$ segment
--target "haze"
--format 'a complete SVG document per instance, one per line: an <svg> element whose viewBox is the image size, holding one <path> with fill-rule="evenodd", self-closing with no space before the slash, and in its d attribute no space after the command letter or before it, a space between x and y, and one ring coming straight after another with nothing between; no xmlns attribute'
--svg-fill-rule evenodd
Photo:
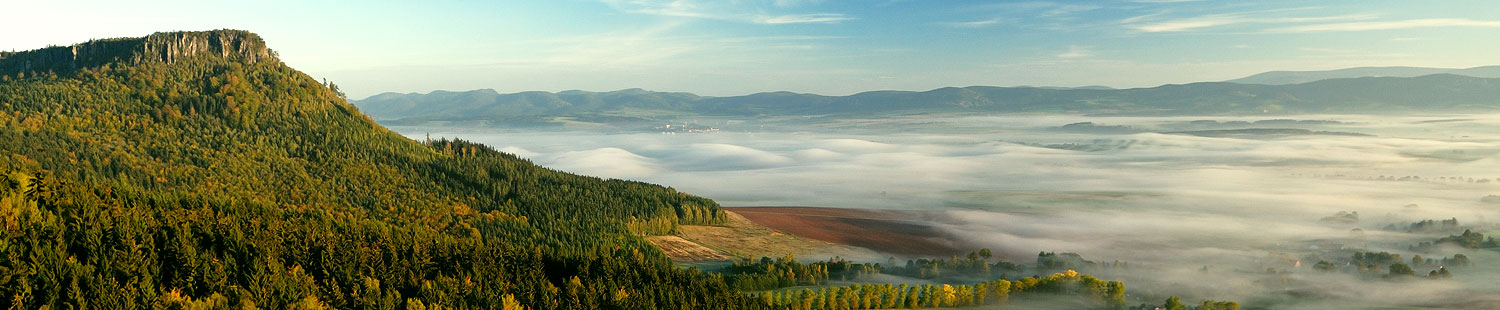
<svg viewBox="0 0 1500 310"><path fill-rule="evenodd" d="M968 244L996 249L998 256L1025 262L1039 251L1076 252L1096 261L1124 261L1142 267L1116 275L1146 292L1172 292L1195 298L1226 298L1281 308L1325 309L1334 305L1454 305L1500 298L1500 290L1483 273L1496 271L1482 263L1464 270L1459 282L1389 283L1311 271L1311 264L1321 259L1345 259L1351 250L1409 252L1406 247L1437 237L1384 230L1426 219L1456 219L1465 226L1488 230L1500 215L1500 206L1480 202L1483 196L1500 193L1500 140L1490 133L1500 130L1500 118L1468 116L1389 117L1333 115L1296 116L1296 127L1351 135L1205 137L1161 132L1245 127L1266 117L1106 117L1032 116L914 117L822 121L702 119L699 124L723 124L724 133L692 134L417 127L394 127L412 138L458 137L488 144L555 169L663 184L711 197L728 206L787 206L943 210L947 216L934 222ZM1286 296L1259 271L1268 268L1294 271L1296 297ZM1500 259L1494 252L1448 250L1423 256L1468 255L1478 260ZM1330 224L1319 220L1342 211L1362 214L1358 223ZM1061 127L1080 122L1126 127L1087 133ZM1277 261L1280 252L1301 263Z"/></svg>

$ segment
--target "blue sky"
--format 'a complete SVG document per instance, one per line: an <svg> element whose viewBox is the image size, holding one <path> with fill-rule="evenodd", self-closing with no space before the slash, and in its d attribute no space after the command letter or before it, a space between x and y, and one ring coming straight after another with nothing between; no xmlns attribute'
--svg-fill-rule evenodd
<svg viewBox="0 0 1500 310"><path fill-rule="evenodd" d="M11 13L0 21L0 50L23 50L109 37L142 36L157 31L233 28L259 32L286 63L317 77L331 79L356 99L386 91L415 92L492 88L502 92L581 90L604 91L633 88L727 96L779 90L839 95L871 90L923 90L948 86L997 85L1150 87L1162 84L1225 80L1270 70L1319 70L1361 66L1470 67L1500 63L1500 1L1211 1L1155 0L1083 1L900 1L734 0L370 1L167 1L25 1L6 5Z"/></svg>

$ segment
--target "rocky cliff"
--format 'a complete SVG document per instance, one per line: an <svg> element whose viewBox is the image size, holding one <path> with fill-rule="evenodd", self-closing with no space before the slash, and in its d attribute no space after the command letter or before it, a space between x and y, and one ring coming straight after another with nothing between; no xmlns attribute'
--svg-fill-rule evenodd
<svg viewBox="0 0 1500 310"><path fill-rule="evenodd" d="M95 40L70 46L57 46L17 53L0 53L0 75L15 75L23 73L29 75L50 73L64 74L87 68L92 68L114 63L134 65L153 62L172 63L200 56L219 57L252 63L262 61L277 61L274 52L267 48L263 40L256 34L239 30L214 30L193 32L158 32L142 38L124 38Z"/></svg>

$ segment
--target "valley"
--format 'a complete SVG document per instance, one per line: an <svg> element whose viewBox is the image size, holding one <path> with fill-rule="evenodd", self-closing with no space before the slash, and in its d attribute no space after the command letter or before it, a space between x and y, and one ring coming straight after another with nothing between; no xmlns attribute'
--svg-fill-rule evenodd
<svg viewBox="0 0 1500 310"><path fill-rule="evenodd" d="M671 0L194 3L122 0L7 2L0 34L0 309L501 309L505 310L664 309L864 310L877 309L1316 310L1331 309L1500 309L1500 72L1492 57L1500 16L1490 3L1145 1L1033 2L955 1L725 1Z"/></svg>
<svg viewBox="0 0 1500 310"><path fill-rule="evenodd" d="M1455 280L1403 284L1404 289L1431 293L1432 298L1397 295L1367 295L1391 284L1370 280L1388 269L1358 271L1350 257L1364 250L1447 260L1459 253L1474 261L1500 259L1498 252L1444 247L1414 251L1414 245L1461 233L1463 229L1421 232L1389 229L1428 219L1458 218L1460 226L1488 236L1498 231L1492 220L1500 211L1482 200L1498 190L1495 159L1486 155L1500 143L1488 131L1500 129L1500 120L1485 114L1423 116L1301 115L1284 118L1189 116L1147 117L1103 117L1056 115L934 115L879 118L824 118L777 121L777 126L728 126L720 133L680 135L607 130L499 129L430 126L393 126L407 136L454 136L493 145L546 166L605 176L661 183L714 198L735 218L741 216L759 225L746 227L682 226L676 235L732 257L719 262L787 255L818 261L845 259L862 264L964 256L977 249L989 249L995 261L1016 264L1024 274L1047 272L1037 252L1078 253L1070 268L1102 278L1122 279L1134 289L1128 299L1149 301L1174 295L1190 299L1226 299L1281 309L1321 309L1333 298L1344 304L1375 305L1401 303L1438 307L1485 308L1496 293L1482 277L1492 266L1451 267ZM792 235L842 245L848 249L818 250L819 246L764 247L759 240ZM1442 262L1411 265L1418 276L1437 271ZM838 283L901 283L912 280L894 277ZM1327 221L1342 211L1361 214L1352 221ZM720 119L715 124L753 124L756 120ZM690 265L712 271L718 265L699 261ZM705 238L702 232L716 230L729 237ZM1297 128L1296 132L1278 130L1257 132L1258 128ZM806 244L778 239L777 244Z"/></svg>

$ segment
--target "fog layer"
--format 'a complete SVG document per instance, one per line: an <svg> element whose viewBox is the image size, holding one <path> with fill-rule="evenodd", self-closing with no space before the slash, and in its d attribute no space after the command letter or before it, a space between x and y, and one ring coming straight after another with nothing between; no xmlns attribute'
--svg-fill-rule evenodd
<svg viewBox="0 0 1500 310"><path fill-rule="evenodd" d="M1098 261L1121 260L1143 267L1117 275L1149 291L1187 290L1196 297L1238 300L1288 308L1317 308L1328 299L1379 305L1470 307L1495 298L1496 285L1487 280L1500 275L1500 259L1493 251L1448 249L1422 255L1435 258L1466 252L1478 266L1457 270L1453 281L1398 284L1310 271L1315 260L1341 261L1354 250L1399 252L1410 258L1409 245L1443 236L1383 230L1388 225L1406 225L1422 219L1457 219L1464 227L1488 234L1493 219L1500 218L1500 204L1481 203L1481 198L1500 191L1500 115L1393 118L1336 115L1295 117L1305 122L1269 121L1264 118L1092 118L1077 116L968 117L801 121L795 120L734 121L721 132L700 134L618 131L507 130L424 127L393 128L412 137L455 137L480 142L566 172L657 183L714 199L727 206L805 206L943 211L949 219L934 223L971 243L995 249L1000 256L1026 263L1039 251L1077 252ZM1209 138L1180 132L1244 128L1295 128L1340 134L1239 134ZM1280 286L1281 294L1265 288L1266 268L1289 271L1294 283ZM1341 211L1360 213L1357 222L1319 221ZM1288 290L1314 292L1286 297ZM1065 126L1088 121L1092 127ZM1292 256L1290 263L1274 257Z"/></svg>

